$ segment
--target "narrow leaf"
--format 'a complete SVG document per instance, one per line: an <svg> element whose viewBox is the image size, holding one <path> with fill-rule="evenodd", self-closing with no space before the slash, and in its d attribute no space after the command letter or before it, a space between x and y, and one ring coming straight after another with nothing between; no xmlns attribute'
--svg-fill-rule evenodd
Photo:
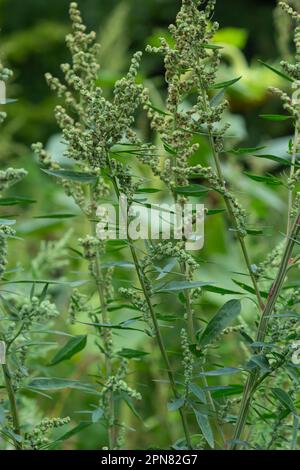
<svg viewBox="0 0 300 470"><path fill-rule="evenodd" d="M217 313L207 325L199 340L199 346L203 347L214 341L219 334L226 328L237 318L241 311L241 301L234 299L226 303Z"/></svg>
<svg viewBox="0 0 300 470"><path fill-rule="evenodd" d="M81 336L76 336L71 338L57 353L52 360L49 365L52 366L57 364L63 361L67 360L71 358L76 354L84 349L87 343L87 336L85 335L79 335Z"/></svg>

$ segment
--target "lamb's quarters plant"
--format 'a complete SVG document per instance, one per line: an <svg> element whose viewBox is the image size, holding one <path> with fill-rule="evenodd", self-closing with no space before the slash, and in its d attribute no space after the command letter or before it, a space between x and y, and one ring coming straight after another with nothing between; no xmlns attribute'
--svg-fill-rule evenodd
<svg viewBox="0 0 300 470"><path fill-rule="evenodd" d="M134 54L127 74L115 83L111 97L100 85L99 49L95 33L87 31L76 3L69 4L72 30L66 39L71 61L61 65L63 80L46 74L47 83L60 100L55 112L68 163L64 166L39 143L32 145L45 176L55 180L80 211L80 231L76 225L59 240L43 242L36 256L30 262L30 276L12 278L7 268L7 248L9 240L15 237L11 219L0 219L1 339L4 353L0 408L0 433L10 449L49 449L59 447L63 441L93 424L106 449L114 450L127 449L128 435L134 432L132 419L143 421L140 429L145 435L155 428L168 428L168 448L179 450L198 449L298 449L298 413L299 367L295 352L299 339L299 286L295 273L299 266L300 194L297 190L300 177L298 158L300 143L300 17L296 2L277 2L276 21L280 37L279 46L284 59L280 66L262 62L266 67L286 83L285 89L271 88L272 94L283 102L285 114L264 114L260 117L272 123L291 122L295 130L287 148L288 158L270 154L265 147L231 149L230 126L226 121L229 104L224 98L227 89L243 82L243 76L219 82L222 47L214 41L220 25L213 19L216 0L183 0L176 20L158 46L147 46L146 54L158 54L163 58L166 90L159 107L140 75L141 51ZM184 213L186 203L205 202L206 217L223 217L227 235L244 262L244 272L232 274L235 290L214 282L200 253L187 250L187 239L170 235L168 240L134 240L129 225L136 219L130 210L135 203L144 208L159 202L164 202ZM284 168L279 176L247 173L247 178L256 184L278 186L287 193L287 215L280 242L263 258L258 259L251 237L261 232L251 226L250 204L241 205L235 181L227 181L226 162L233 156L237 159L244 155L271 160ZM66 389L85 394L86 410L78 409L75 399L71 404L72 420L77 413L88 417L71 430L57 435L55 429L70 422L56 407L57 416L43 418L36 402L36 419L24 419L28 395L50 398L53 392ZM128 205L115 232L125 234L124 240L106 240L99 237L98 224L106 220L101 204L116 206L125 195ZM55 376L55 367L86 354L88 344L98 353L91 355L95 372L88 380L72 376ZM147 420L149 392L138 374L139 363L154 372L158 393L159 419ZM57 331L53 323L60 316L52 291L57 285L71 288L67 316L60 315L72 333ZM8 169L0 172L0 191L4 191L26 176L25 170ZM66 335L63 346L49 356L50 343L39 338L44 333ZM148 138L136 128L139 113L149 120ZM74 282L70 254L86 271ZM207 294L216 299L219 306L212 316L207 311ZM36 217L66 219L73 216L66 211ZM35 371L29 359L37 346L44 351L35 357ZM0 80L7 81L11 72L1 67ZM295 54L291 52L290 27L294 28ZM223 355L232 345L241 349L238 354ZM19 284L32 285L31 291L15 291ZM143 347L135 349L133 334L138 334ZM204 144L209 146L209 163L202 156ZM188 223L196 225L196 217L193 213ZM139 448L144 441L142 435L137 440ZM157 438L152 445L162 448ZM210 206L216 200L220 207ZM3 205L10 202L2 198Z"/></svg>

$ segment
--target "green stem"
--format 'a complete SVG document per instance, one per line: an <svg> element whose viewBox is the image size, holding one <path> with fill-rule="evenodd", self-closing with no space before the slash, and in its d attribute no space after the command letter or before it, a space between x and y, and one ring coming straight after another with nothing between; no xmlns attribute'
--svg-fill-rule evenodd
<svg viewBox="0 0 300 470"><path fill-rule="evenodd" d="M107 309L107 304L104 292L103 287L104 282L101 270L101 263L99 254L98 249L96 253L95 264L95 281L101 309L101 314L102 322L108 324L109 320ZM112 450L114 449L116 440L116 434L114 420L115 422L115 411L113 391L108 391L108 407L109 415L108 438L109 449ZM104 332L105 358L105 374L107 379L111 376L112 372L112 367L110 355L110 346L109 342L111 337L111 330L104 328ZM96 238L96 230L95 215L91 223L92 229L92 233ZM94 202L92 196L91 198L92 205Z"/></svg>
<svg viewBox="0 0 300 470"><path fill-rule="evenodd" d="M295 173L295 168L297 152L298 133L298 129L296 127L295 131L293 147L292 159L291 160L290 179L292 179ZM293 188L289 186L288 197L288 212L287 233L287 237L289 233L291 226L291 215L293 200Z"/></svg>
<svg viewBox="0 0 300 470"><path fill-rule="evenodd" d="M260 310L263 311L264 307L264 303L261 297L257 282L255 275L252 270L250 258L247 249L244 238L239 232L238 228L238 224L233 210L232 204L229 198L224 194L224 200L230 217L237 235L242 251L245 261L255 292L259 305ZM217 175L220 183L223 187L225 181L222 170L221 165L219 153L216 148L213 135L210 128L208 126L208 132L209 140L216 168ZM209 110L209 105L205 88L202 82L201 78L199 78L200 86L202 94L204 106L204 109L207 113Z"/></svg>
<svg viewBox="0 0 300 470"><path fill-rule="evenodd" d="M16 398L15 393L11 379L11 374L9 368L7 364L2 364L2 368L4 376L5 384L8 396L12 418L13 428L15 435L21 437L21 431L18 412ZM15 439L14 438L15 446L15 450L22 450L22 443Z"/></svg>
<svg viewBox="0 0 300 470"><path fill-rule="evenodd" d="M267 302L261 317L256 340L258 342L264 342L267 332L268 325L279 295L287 274L292 253L296 240L300 232L300 210L291 228L288 236L284 253L279 267L277 276L271 288ZM247 380L243 396L240 410L234 434L233 441L230 448L233 450L237 448L236 441L241 438L249 413L252 397L257 387L257 381L259 377L259 372L254 372L249 375Z"/></svg>
<svg viewBox="0 0 300 470"><path fill-rule="evenodd" d="M175 399L179 398L176 387L176 384L173 371L171 365L164 343L157 318L153 308L151 300L146 283L144 278L144 274L141 267L132 241L128 233L127 234L130 249L142 291L149 310L159 348L166 367L171 388ZM192 444L189 432L186 414L182 408L180 408L179 411L187 445L192 450ZM119 201L120 199L121 195L116 178L115 176L111 176L115 192ZM113 170L108 156L107 159L111 175L113 175Z"/></svg>

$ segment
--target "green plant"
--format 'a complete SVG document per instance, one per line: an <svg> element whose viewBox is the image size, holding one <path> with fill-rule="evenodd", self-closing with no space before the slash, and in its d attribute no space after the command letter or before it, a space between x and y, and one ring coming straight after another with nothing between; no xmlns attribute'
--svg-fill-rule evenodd
<svg viewBox="0 0 300 470"><path fill-rule="evenodd" d="M213 20L215 1L183 0L174 25L157 46L147 46L147 53L161 54L164 63L166 88L158 108L153 101L153 87L149 92L139 73L142 53L134 54L127 75L116 82L110 97L99 85L99 49L94 32L87 32L76 3L70 5L72 31L66 39L71 56L70 63L62 64L63 80L46 74L47 83L61 101L55 110L68 164L59 163L39 142L32 146L44 173L56 179L63 191L81 211L80 237L75 227L60 240L43 242L40 250L30 264L31 278L7 280L6 260L7 238L15 236L7 222L1 222L0 245L2 284L18 282L33 285L25 300L11 293L1 295L4 316L1 323L1 338L6 344L6 362L2 367L6 397L1 403L5 417L1 423L1 436L17 449L44 449L55 448L80 431L94 424L100 437L104 428L103 446L108 449L126 449L133 418L146 422L148 391L139 380L141 363L146 369L153 367L159 357L154 379L163 389L155 426L167 424L176 431L168 433L166 443L154 442L156 446L177 449L296 449L298 445L298 404L299 370L293 354L299 338L299 283L295 274L299 268L300 194L296 189L299 181L300 79L300 14L288 4L279 1L276 16L281 34L280 50L287 57L280 69L266 63L261 64L287 84L286 89L271 88L273 95L281 97L286 114L265 114L260 118L276 123L291 120L295 136L290 140L286 159L261 148L232 148L232 137L227 119L229 103L224 98L228 89L243 81L241 76L223 82L217 81L222 58L222 47L216 41L219 24ZM186 203L205 202L206 220L224 215L226 235L241 256L245 272L234 273L235 289L216 284L207 274L208 266L199 253L188 250L191 241L182 227L167 238L144 240L142 223L134 205L144 210L161 202L168 204L162 217L185 213ZM258 257L252 237L262 234L253 224L258 220L251 212L251 202L242 196L244 204L239 203L235 182L227 181L228 163L246 155L275 162L285 168L280 175L245 173L249 181L280 188L281 194L287 193L287 217L285 234L264 261ZM88 410L71 409L89 417L68 432L57 437L55 431L47 441L43 434L69 422L70 418L45 418L30 424L20 419L26 398L23 391L43 394L69 388L84 392ZM58 316L54 286L72 287L68 308L68 321L73 334L52 358L43 377L30 373L24 365L31 346L44 344L35 339L41 333L69 335L45 326ZM51 368L85 352L93 350L93 372L89 381L53 377ZM120 240L108 240L100 236L100 227L107 222L104 202L120 211L113 227ZM0 189L4 190L26 175L23 171L10 169L0 174ZM295 23L296 62L291 64L289 36L282 26ZM68 281L71 268L70 252L75 259L76 275L85 267L84 280ZM226 295L226 301L215 300L216 313L207 310L207 296L219 299ZM136 127L137 117L149 120L149 127L143 133ZM198 216L192 211L184 223L195 227ZM78 214L58 213L47 216L63 220ZM140 347L130 346L134 334L138 334ZM141 237L135 237L130 229L134 226ZM125 196L129 206L118 206ZM118 346L125 337L127 348ZM1 78L6 79L9 73L4 69ZM286 92L291 85L292 97ZM208 145L208 157L203 150Z"/></svg>

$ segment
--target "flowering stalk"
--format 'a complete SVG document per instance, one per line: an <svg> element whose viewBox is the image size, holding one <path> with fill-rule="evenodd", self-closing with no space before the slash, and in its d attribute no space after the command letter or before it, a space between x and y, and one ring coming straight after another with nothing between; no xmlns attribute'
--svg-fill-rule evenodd
<svg viewBox="0 0 300 470"><path fill-rule="evenodd" d="M290 230L290 231L281 263L278 272L277 276L272 286L264 309L260 321L256 338L257 342L263 343L265 339L269 322L283 285L290 265L290 262L294 246L300 233L300 210ZM238 445L237 442L240 438L243 432L248 416L251 404L252 397L261 381L258 382L259 376L259 371L256 370L249 375L246 383L234 434L231 445L231 449L235 449Z"/></svg>
<svg viewBox="0 0 300 470"><path fill-rule="evenodd" d="M285 93L278 89L272 89L270 90L280 96L283 102L284 109L291 113L294 119L295 132L293 142L290 147L291 161L291 167L288 185L288 212L287 233L285 246L279 266L277 275L271 287L268 298L262 312L257 332L256 341L260 343L264 342L268 331L268 327L282 288L289 270L295 261L292 258L294 246L298 243L298 237L300 233L300 208L296 209L296 215L292 223L293 205L293 198L296 181L299 181L299 171L295 172L296 157L299 150L300 107L299 100L293 100ZM236 449L238 446L238 442L242 435L249 413L252 399L257 387L261 384L265 377L260 378L259 371L256 369L250 373L246 383L235 429L233 439L231 443L231 449ZM297 61L295 65L284 61L280 64L293 79L292 89L297 92L299 89L300 67L300 15L287 4L283 2L279 2L279 7L290 15L296 21L297 25L295 32L296 58Z"/></svg>
<svg viewBox="0 0 300 470"><path fill-rule="evenodd" d="M173 370L168 356L155 312L152 304L151 297L148 291L148 283L137 255L133 242L130 237L128 231L128 225L126 228L128 241L130 250L140 284L151 318L153 324L154 332L163 360L165 364L171 388L175 399L178 399L178 395ZM188 448L192 449L192 445L186 415L183 409L179 407L179 412ZM116 179L114 176L112 180L116 196L120 201L121 193ZM113 169L108 155L107 160L111 174L113 174Z"/></svg>

